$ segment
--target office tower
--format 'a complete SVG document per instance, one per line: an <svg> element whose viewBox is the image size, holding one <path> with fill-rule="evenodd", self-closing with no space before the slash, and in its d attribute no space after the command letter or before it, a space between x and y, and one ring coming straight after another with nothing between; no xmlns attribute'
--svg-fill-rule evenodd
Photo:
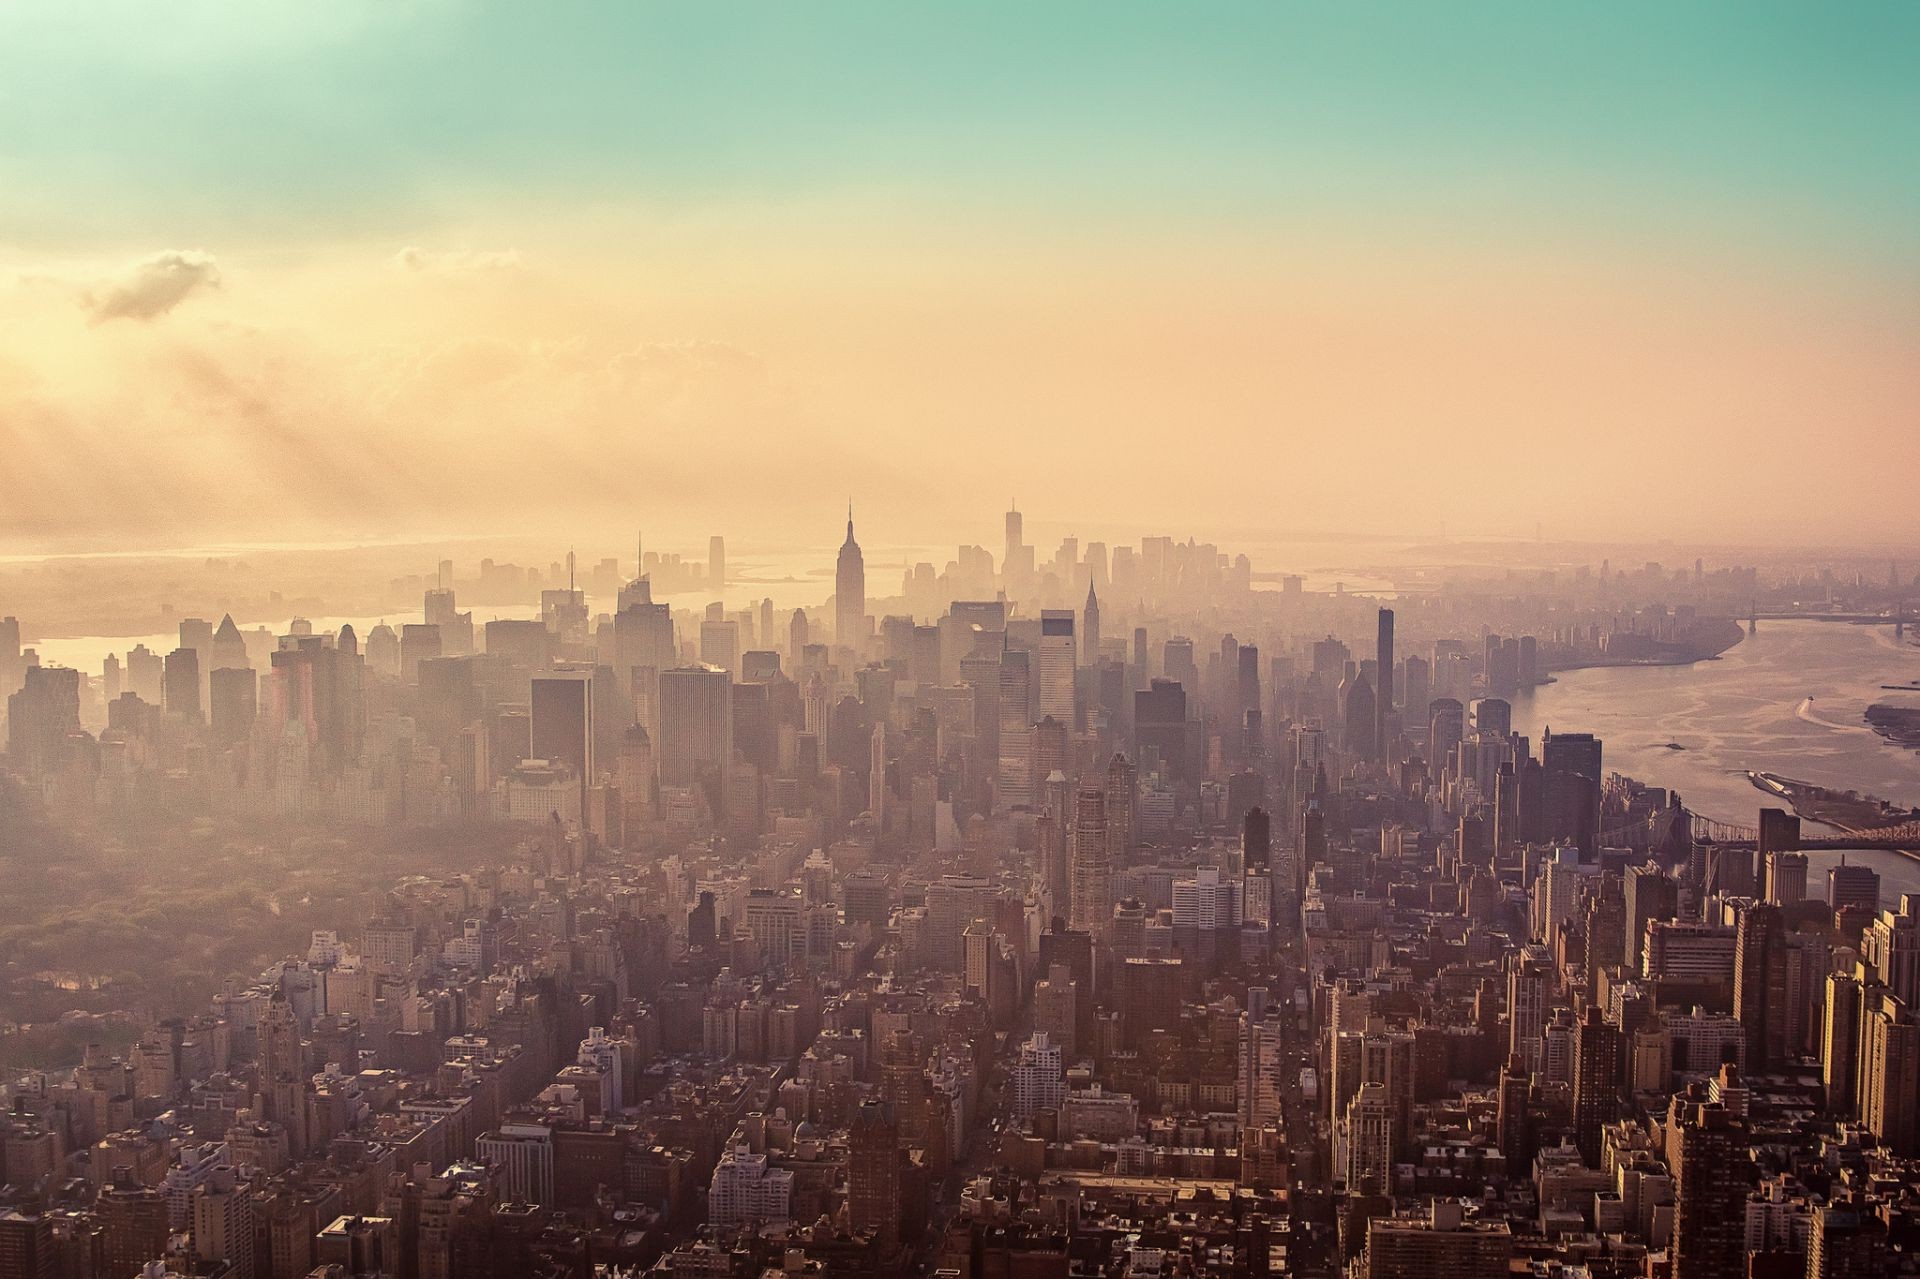
<svg viewBox="0 0 1920 1279"><path fill-rule="evenodd" d="M1736 928L1734 980L1734 1013L1742 1025L1746 1042L1745 1069L1754 1074L1768 1073L1784 1065L1788 1055L1788 959L1785 932L1780 907L1771 903L1750 903L1741 911Z"/></svg>
<svg viewBox="0 0 1920 1279"><path fill-rule="evenodd" d="M1041 632L1036 655L1036 714L1042 718L1050 716L1069 729L1075 725L1075 672L1076 668L1075 619L1072 610L1043 610L1041 614Z"/></svg>
<svg viewBox="0 0 1920 1279"><path fill-rule="evenodd" d="M1513 1251L1511 1228L1502 1220L1466 1220L1461 1200L1434 1199L1426 1216L1378 1216L1367 1219L1365 1242L1354 1279L1507 1279Z"/></svg>
<svg viewBox="0 0 1920 1279"><path fill-rule="evenodd" d="M1655 863L1629 867L1625 876L1626 925L1622 961L1629 973L1641 973L1648 925L1653 922L1673 919L1678 909L1678 885Z"/></svg>
<svg viewBox="0 0 1920 1279"><path fill-rule="evenodd" d="M1473 708L1475 729L1479 734L1503 740L1511 735L1511 704L1504 699L1495 697L1483 697L1475 702Z"/></svg>
<svg viewBox="0 0 1920 1279"><path fill-rule="evenodd" d="M1110 853L1106 797L1104 790L1088 787L1080 790L1075 801L1073 827L1071 835L1070 928L1088 933L1099 943L1107 939L1111 926L1112 898Z"/></svg>
<svg viewBox="0 0 1920 1279"><path fill-rule="evenodd" d="M204 1262L228 1262L236 1279L253 1279L255 1216L251 1188L237 1181L234 1168L222 1163L211 1170L206 1180L191 1190L191 1230L194 1255Z"/></svg>
<svg viewBox="0 0 1920 1279"><path fill-rule="evenodd" d="M802 657L808 645L808 620L804 610L796 608L790 617L788 639L788 660L797 677Z"/></svg>
<svg viewBox="0 0 1920 1279"><path fill-rule="evenodd" d="M1117 871L1131 865L1136 817L1136 781L1135 770L1124 754L1116 753L1110 761L1105 780L1106 817L1108 830L1109 870Z"/></svg>
<svg viewBox="0 0 1920 1279"><path fill-rule="evenodd" d="M680 787L691 786L724 772L733 759L732 682L725 671L707 666L672 668L659 675L660 702L656 752L662 784Z"/></svg>
<svg viewBox="0 0 1920 1279"><path fill-rule="evenodd" d="M1432 700L1428 708L1428 766L1430 774L1437 778L1449 768L1456 749L1464 738L1465 728L1465 711L1461 702L1448 696Z"/></svg>
<svg viewBox="0 0 1920 1279"><path fill-rule="evenodd" d="M155 1189L126 1179L102 1189L95 1206L95 1212L102 1230L105 1274L138 1275L147 1263L162 1258L170 1234L166 1199Z"/></svg>
<svg viewBox="0 0 1920 1279"><path fill-rule="evenodd" d="M443 655L444 649L443 636L438 625L423 623L407 623L402 625L400 635L401 678L407 683L417 683L420 663Z"/></svg>
<svg viewBox="0 0 1920 1279"><path fill-rule="evenodd" d="M1544 1050L1543 1036L1553 965L1552 956L1545 947L1536 944L1524 947L1520 952L1508 956L1508 985L1509 1053L1521 1060L1529 1074L1540 1072Z"/></svg>
<svg viewBox="0 0 1920 1279"><path fill-rule="evenodd" d="M66 667L24 667L22 685L7 697L8 752L11 762L32 772L44 771L55 767L63 757L69 735L80 732L80 672Z"/></svg>
<svg viewBox="0 0 1920 1279"><path fill-rule="evenodd" d="M874 726L871 736L868 766L869 780L869 796L868 811L873 821L876 833L882 835L886 833L889 813L888 800L887 759L888 747L886 723L882 721Z"/></svg>
<svg viewBox="0 0 1920 1279"><path fill-rule="evenodd" d="M244 638L230 614L224 614L218 626L211 635L209 649L210 670L215 671L224 669L249 667L250 663Z"/></svg>
<svg viewBox="0 0 1920 1279"><path fill-rule="evenodd" d="M1858 1062L1863 991L1868 969L1857 964L1855 973L1833 972L1827 975L1820 1047L1821 1073L1825 1105L1829 1115L1842 1118L1857 1115L1859 1093Z"/></svg>
<svg viewBox="0 0 1920 1279"><path fill-rule="evenodd" d="M565 766L579 782L583 800L596 772L593 686L592 671L566 670L535 675L531 683L530 757Z"/></svg>
<svg viewBox="0 0 1920 1279"><path fill-rule="evenodd" d="M1590 1167L1600 1167L1602 1128L1617 1118L1622 1052L1619 1029L1607 1021L1597 1007L1588 1005L1574 1036L1573 1105L1575 1140L1584 1162Z"/></svg>
<svg viewBox="0 0 1920 1279"><path fill-rule="evenodd" d="M1096 666L1100 663L1101 633L1101 618L1093 582L1090 578L1082 615L1082 624L1084 633L1082 665Z"/></svg>
<svg viewBox="0 0 1920 1279"><path fill-rule="evenodd" d="M852 513L850 503L845 540L839 551L836 567L835 644L859 656L864 649L866 630L866 601L864 564L861 549L855 540Z"/></svg>
<svg viewBox="0 0 1920 1279"><path fill-rule="evenodd" d="M1240 1108L1240 1122L1245 1130L1284 1122L1284 1099L1288 1096L1287 1060L1284 1054L1284 1038L1279 1021L1249 1012L1240 1015L1237 1090Z"/></svg>
<svg viewBox="0 0 1920 1279"><path fill-rule="evenodd" d="M699 656L702 664L719 668L738 675L740 646L739 628L735 621L708 619L701 623L699 638Z"/></svg>
<svg viewBox="0 0 1920 1279"><path fill-rule="evenodd" d="M1908 1006L1884 986L1874 984L1862 989L1859 1022L1859 1047L1856 1059L1857 1115L1863 1125L1895 1155L1912 1156L1920 1135L1920 1027Z"/></svg>
<svg viewBox="0 0 1920 1279"><path fill-rule="evenodd" d="M855 1110L849 1126L847 1210L849 1228L855 1232L872 1232L874 1250L879 1257L890 1257L899 1245L902 1213L899 1136L900 1125L892 1102L863 1100Z"/></svg>
<svg viewBox="0 0 1920 1279"><path fill-rule="evenodd" d="M1828 869L1827 901L1830 909L1837 910L1850 906L1864 906L1877 912L1879 906L1880 876L1868 865L1848 864L1843 862Z"/></svg>
<svg viewBox="0 0 1920 1279"><path fill-rule="evenodd" d="M1743 1279L1747 1272L1745 1241L1745 1204L1755 1168L1747 1150L1747 1125L1720 1104L1705 1100L1705 1088L1698 1087L1672 1099L1667 1120L1667 1159L1675 1190L1671 1279Z"/></svg>
<svg viewBox="0 0 1920 1279"><path fill-rule="evenodd" d="M1884 909L1862 937L1862 957L1901 1003L1910 1008L1920 1006L1920 894L1902 894L1899 912Z"/></svg>
<svg viewBox="0 0 1920 1279"><path fill-rule="evenodd" d="M1389 726L1395 721L1394 680L1395 659L1394 652L1395 615L1392 609L1380 608L1377 615L1375 717L1373 739L1377 756L1386 761L1390 747Z"/></svg>
<svg viewBox="0 0 1920 1279"><path fill-rule="evenodd" d="M443 654L462 655L471 653L474 648L473 612L460 612L457 608L455 591L449 586L443 585L425 592L423 600L423 621L438 631Z"/></svg>
<svg viewBox="0 0 1920 1279"><path fill-rule="evenodd" d="M1379 757L1376 729L1377 698L1364 672L1357 671L1342 684L1341 697L1346 751L1356 759L1373 760Z"/></svg>
<svg viewBox="0 0 1920 1279"><path fill-rule="evenodd" d="M1392 1173L1397 1127L1393 1108L1386 1086L1376 1082L1361 1082L1347 1108L1345 1118L1347 1156L1344 1173L1349 1193L1386 1195L1392 1192Z"/></svg>
<svg viewBox="0 0 1920 1279"><path fill-rule="evenodd" d="M164 690L164 707L167 712L197 721L202 718L199 655L195 649L180 646L168 654L165 661Z"/></svg>
<svg viewBox="0 0 1920 1279"><path fill-rule="evenodd" d="M1189 775L1187 710L1185 690L1177 680L1153 678L1148 689L1136 692L1134 698L1134 763L1141 768L1156 768L1174 782L1186 781Z"/></svg>
<svg viewBox="0 0 1920 1279"><path fill-rule="evenodd" d="M60 1272L51 1218L44 1214L28 1214L9 1207L0 1209L0 1279L54 1279Z"/></svg>
<svg viewBox="0 0 1920 1279"><path fill-rule="evenodd" d="M1248 810L1242 822L1241 844L1243 873L1250 882L1256 879L1266 880L1270 877L1272 865L1272 843L1271 818L1266 809L1257 806Z"/></svg>
<svg viewBox="0 0 1920 1279"><path fill-rule="evenodd" d="M1510 1168L1523 1168L1531 1166L1532 1157L1529 1121L1530 1089L1530 1074L1522 1055L1515 1053L1509 1055L1499 1074L1496 1122L1496 1136L1497 1146Z"/></svg>
<svg viewBox="0 0 1920 1279"><path fill-rule="evenodd" d="M1597 855L1602 773L1602 741L1588 733L1553 734L1549 729L1542 734L1542 760L1546 784L1547 838L1554 840L1570 840L1578 846L1584 859Z"/></svg>
<svg viewBox="0 0 1920 1279"><path fill-rule="evenodd" d="M718 535L710 537L709 547L707 585L709 593L718 599L722 596L727 579L727 571L724 538Z"/></svg>
<svg viewBox="0 0 1920 1279"><path fill-rule="evenodd" d="M251 733L257 713L257 676L252 669L245 667L225 667L213 670L210 675L210 732L213 740L230 746L244 744Z"/></svg>
<svg viewBox="0 0 1920 1279"><path fill-rule="evenodd" d="M1010 507L1005 516L1005 532L1004 549L1002 565L1003 573L1011 575L1014 571L1023 549L1023 516L1010 501Z"/></svg>
<svg viewBox="0 0 1920 1279"><path fill-rule="evenodd" d="M1031 804L1031 688L1030 653L1007 647L1000 656L996 705L999 746L995 801L996 809L1003 810Z"/></svg>
<svg viewBox="0 0 1920 1279"><path fill-rule="evenodd" d="M1766 900L1779 906L1791 906L1805 899L1808 874L1808 861L1805 854L1797 851L1771 851L1766 854Z"/></svg>

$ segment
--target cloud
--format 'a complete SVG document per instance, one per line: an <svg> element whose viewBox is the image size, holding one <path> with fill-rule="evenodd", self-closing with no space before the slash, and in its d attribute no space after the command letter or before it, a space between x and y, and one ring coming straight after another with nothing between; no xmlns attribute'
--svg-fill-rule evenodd
<svg viewBox="0 0 1920 1279"><path fill-rule="evenodd" d="M147 321L164 316L193 294L220 286L220 274L212 256L197 250L166 250L135 264L125 279L85 297L94 323L120 318Z"/></svg>
<svg viewBox="0 0 1920 1279"><path fill-rule="evenodd" d="M390 259L395 266L408 271L462 274L518 270L524 265L520 253L514 249L485 251L463 250L435 251L407 245Z"/></svg>

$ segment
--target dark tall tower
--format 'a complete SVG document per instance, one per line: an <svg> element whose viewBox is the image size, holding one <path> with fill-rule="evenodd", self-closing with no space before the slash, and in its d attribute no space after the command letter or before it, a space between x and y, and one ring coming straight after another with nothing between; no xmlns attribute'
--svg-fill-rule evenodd
<svg viewBox="0 0 1920 1279"><path fill-rule="evenodd" d="M1589 1005L1575 1033L1573 1111L1576 1144L1585 1163L1590 1167L1600 1167L1602 1127L1616 1119L1622 1054L1619 1029L1606 1021L1599 1008Z"/></svg>
<svg viewBox="0 0 1920 1279"><path fill-rule="evenodd" d="M1746 1035L1745 1060L1748 1071L1757 1074L1770 1072L1784 1063L1788 1053L1789 992L1787 944L1781 908L1771 903L1752 903L1741 912L1737 928L1734 981L1734 1009Z"/></svg>
<svg viewBox="0 0 1920 1279"><path fill-rule="evenodd" d="M894 1105L883 1101L865 1101L855 1111L849 1129L848 1189L847 1196L849 1226L855 1231L872 1230L876 1256L889 1258L899 1245L902 1213L899 1136L900 1128Z"/></svg>
<svg viewBox="0 0 1920 1279"><path fill-rule="evenodd" d="M1754 1170L1745 1123L1718 1103L1705 1100L1705 1087L1697 1085L1689 1094L1672 1098L1668 1121L1668 1160L1675 1186L1672 1279L1743 1279L1747 1272L1745 1241L1745 1205Z"/></svg>
<svg viewBox="0 0 1920 1279"><path fill-rule="evenodd" d="M1394 716L1394 637L1395 615L1392 609L1380 608L1377 620L1375 713L1374 743L1377 759L1388 760L1390 751L1389 728Z"/></svg>

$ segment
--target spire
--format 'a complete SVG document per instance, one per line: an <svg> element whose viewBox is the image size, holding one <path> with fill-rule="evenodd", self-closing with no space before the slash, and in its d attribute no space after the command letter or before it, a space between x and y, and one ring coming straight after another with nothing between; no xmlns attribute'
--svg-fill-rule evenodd
<svg viewBox="0 0 1920 1279"><path fill-rule="evenodd" d="M846 545L855 545L852 499L849 497L846 539Z"/></svg>
<svg viewBox="0 0 1920 1279"><path fill-rule="evenodd" d="M1085 608L1097 611L1098 606L1093 582L1090 577Z"/></svg>

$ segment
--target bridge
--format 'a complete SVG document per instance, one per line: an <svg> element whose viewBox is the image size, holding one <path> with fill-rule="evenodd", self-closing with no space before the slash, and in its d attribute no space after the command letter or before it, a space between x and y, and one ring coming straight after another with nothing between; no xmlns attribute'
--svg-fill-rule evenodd
<svg viewBox="0 0 1920 1279"><path fill-rule="evenodd" d="M1903 638L1907 625L1920 625L1920 614L1903 602L1892 609L1875 612L1845 612L1790 609L1762 611L1750 606L1747 622L1748 634L1756 633L1758 621L1812 620L1861 625L1893 625L1896 638Z"/></svg>
<svg viewBox="0 0 1920 1279"><path fill-rule="evenodd" d="M1886 850L1920 855L1920 818L1892 825L1830 835L1808 836L1799 833L1800 821L1787 822L1767 843L1767 851L1816 851ZM1720 822L1680 809L1687 820L1687 839L1694 845L1736 849L1757 850L1762 846L1758 827ZM1600 831L1600 846L1646 849L1674 841L1675 814L1662 812L1642 821L1623 823Z"/></svg>

